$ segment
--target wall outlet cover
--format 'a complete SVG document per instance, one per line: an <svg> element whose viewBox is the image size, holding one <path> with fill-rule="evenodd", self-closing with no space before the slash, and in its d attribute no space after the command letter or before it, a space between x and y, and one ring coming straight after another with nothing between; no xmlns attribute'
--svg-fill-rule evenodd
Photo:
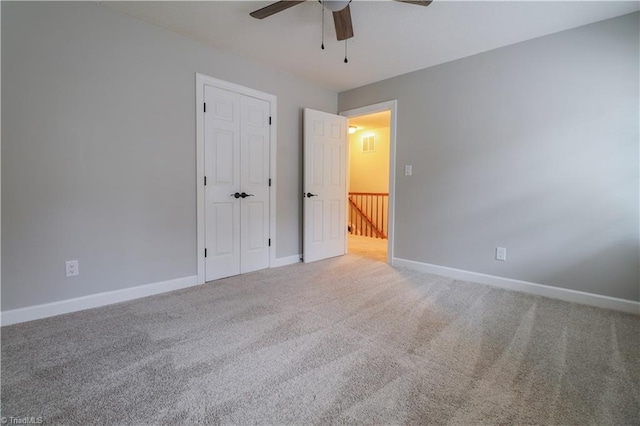
<svg viewBox="0 0 640 426"><path fill-rule="evenodd" d="M71 277L80 275L79 274L79 265L78 260L73 260L69 261L66 261L65 265L66 267L66 277Z"/></svg>
<svg viewBox="0 0 640 426"><path fill-rule="evenodd" d="M501 247L497 247L496 250L496 260L502 261L506 261L506 248Z"/></svg>

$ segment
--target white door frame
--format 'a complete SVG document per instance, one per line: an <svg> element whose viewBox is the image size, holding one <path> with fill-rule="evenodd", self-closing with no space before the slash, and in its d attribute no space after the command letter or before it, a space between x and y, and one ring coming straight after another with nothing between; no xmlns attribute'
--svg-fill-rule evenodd
<svg viewBox="0 0 640 426"><path fill-rule="evenodd" d="M270 134L270 176L271 182L269 202L269 228L271 243L269 249L269 268L275 264L276 246L276 185L277 121L277 96L198 73L196 73L196 186L196 196L197 276L198 284L205 284L205 259L204 255L205 245L205 212L204 159L204 86L208 85L266 101L270 104L270 115L271 119Z"/></svg>
<svg viewBox="0 0 640 426"><path fill-rule="evenodd" d="M388 227L387 262L389 265L393 265L394 251L395 200L396 152L397 103L397 100L391 100L345 111L338 113L341 115L350 118L385 111L390 111L390 133L389 172ZM346 157L348 162L348 154Z"/></svg>

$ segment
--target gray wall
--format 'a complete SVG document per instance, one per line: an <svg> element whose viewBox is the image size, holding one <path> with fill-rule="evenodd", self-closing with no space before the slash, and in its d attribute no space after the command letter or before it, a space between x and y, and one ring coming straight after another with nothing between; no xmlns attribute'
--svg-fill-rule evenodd
<svg viewBox="0 0 640 426"><path fill-rule="evenodd" d="M304 107L336 112L337 94L284 73L249 62L95 4L87 3L36 3L2 2L2 299L2 311L192 275L196 275L195 174L195 72L199 72L273 94L278 97L277 257L300 254L300 155L300 110ZM64 260L79 259L80 277L69 279L64 278Z"/></svg>
<svg viewBox="0 0 640 426"><path fill-rule="evenodd" d="M469 57L339 94L339 111L397 98L398 102L395 257L632 300L640 300L639 265L639 13L635 13ZM508 248L507 262L494 261L496 245ZM403 176L404 164L413 164L413 177Z"/></svg>

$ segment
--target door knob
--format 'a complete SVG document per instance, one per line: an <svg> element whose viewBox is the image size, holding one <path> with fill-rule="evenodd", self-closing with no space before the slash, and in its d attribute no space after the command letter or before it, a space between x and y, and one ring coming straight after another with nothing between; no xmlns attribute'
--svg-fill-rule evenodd
<svg viewBox="0 0 640 426"><path fill-rule="evenodd" d="M254 196L254 194L247 194L244 192L243 191L240 195L240 197L244 198L243 199L247 197Z"/></svg>
<svg viewBox="0 0 640 426"><path fill-rule="evenodd" d="M307 198L311 198L312 197L317 196L317 194L313 194L309 192L306 194Z"/></svg>
<svg viewBox="0 0 640 426"><path fill-rule="evenodd" d="M243 195L238 192L235 193L230 195L231 196L235 197L236 199L241 197Z"/></svg>

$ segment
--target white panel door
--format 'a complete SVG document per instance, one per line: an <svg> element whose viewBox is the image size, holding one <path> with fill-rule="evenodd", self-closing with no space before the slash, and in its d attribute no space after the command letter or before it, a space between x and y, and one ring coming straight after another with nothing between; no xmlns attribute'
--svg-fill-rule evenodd
<svg viewBox="0 0 640 426"><path fill-rule="evenodd" d="M240 96L241 122L240 169L241 192L247 194L247 198L241 198L240 242L241 254L241 274L269 267L269 184L270 129L269 120L270 105L267 101L245 96Z"/></svg>
<svg viewBox="0 0 640 426"><path fill-rule="evenodd" d="M346 223L346 167L347 121L345 117L309 109L304 109L304 163L303 205L304 212L303 257L305 263L345 254Z"/></svg>
<svg viewBox="0 0 640 426"><path fill-rule="evenodd" d="M269 267L269 158L270 153L269 102L233 92L205 85L204 146L206 184L205 189L205 280L209 281Z"/></svg>
<svg viewBox="0 0 640 426"><path fill-rule="evenodd" d="M205 224L206 242L205 275L207 281L240 274L240 198L236 198L232 195L240 191L240 95L232 92L205 85L205 101L208 109L204 115L205 157L205 174L206 178L205 195Z"/></svg>

